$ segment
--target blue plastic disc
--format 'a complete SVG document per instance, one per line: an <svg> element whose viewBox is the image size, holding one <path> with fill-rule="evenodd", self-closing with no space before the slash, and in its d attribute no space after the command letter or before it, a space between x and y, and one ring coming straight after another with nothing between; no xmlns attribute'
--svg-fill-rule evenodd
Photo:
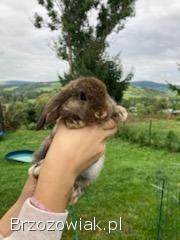
<svg viewBox="0 0 180 240"><path fill-rule="evenodd" d="M27 150L17 150L19 151L15 151L8 153L5 157L5 159L9 161L14 161L27 163L31 163L33 159L33 151Z"/></svg>
<svg viewBox="0 0 180 240"><path fill-rule="evenodd" d="M4 131L0 131L0 137L5 135L5 132Z"/></svg>

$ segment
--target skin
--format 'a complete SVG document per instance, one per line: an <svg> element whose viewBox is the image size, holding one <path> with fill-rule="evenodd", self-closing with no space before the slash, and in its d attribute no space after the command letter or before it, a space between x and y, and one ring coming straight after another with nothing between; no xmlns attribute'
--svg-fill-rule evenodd
<svg viewBox="0 0 180 240"><path fill-rule="evenodd" d="M25 184L19 197L15 203L8 211L0 220L0 234L4 236L5 237L9 236L11 233L11 227L10 222L11 224L11 218L15 218L18 217L20 211L26 199L32 196L34 192L36 187L37 181L34 177L30 176L27 180Z"/></svg>
<svg viewBox="0 0 180 240"><path fill-rule="evenodd" d="M55 136L46 157L38 179L38 181L30 175L17 201L3 217L0 221L0 233L5 237L11 235L10 224L10 218L17 217L23 205L25 200L31 196L33 196L47 208L55 212L60 213L64 213L70 200L73 186L76 179L79 174L93 164L97 156L101 156L105 150L105 141L116 132L117 128L114 120L110 120L102 126L95 125L90 127L86 127L78 129L67 129L63 123L60 123Z"/></svg>

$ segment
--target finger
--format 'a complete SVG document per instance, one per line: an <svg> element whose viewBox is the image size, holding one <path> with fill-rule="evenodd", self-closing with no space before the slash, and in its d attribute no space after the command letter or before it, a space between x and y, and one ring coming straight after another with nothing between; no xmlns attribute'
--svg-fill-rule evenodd
<svg viewBox="0 0 180 240"><path fill-rule="evenodd" d="M104 131L104 136L105 134L104 141L108 139L108 138L112 136L116 133L118 128L116 127L118 126L114 127L113 129Z"/></svg>
<svg viewBox="0 0 180 240"><path fill-rule="evenodd" d="M102 140L101 143L101 144L99 148L99 153L94 156L90 159L89 160L88 166L86 163L85 169L84 167L82 172L90 167L90 166L98 161L100 157L102 157L105 151L105 144Z"/></svg>
<svg viewBox="0 0 180 240"><path fill-rule="evenodd" d="M116 126L116 124L114 120L112 119L111 119L107 121L102 125L103 130L107 130L114 129Z"/></svg>
<svg viewBox="0 0 180 240"><path fill-rule="evenodd" d="M104 149L100 152L99 157L100 158L104 156L105 152L105 146ZM105 144L105 143L104 142L104 144Z"/></svg>

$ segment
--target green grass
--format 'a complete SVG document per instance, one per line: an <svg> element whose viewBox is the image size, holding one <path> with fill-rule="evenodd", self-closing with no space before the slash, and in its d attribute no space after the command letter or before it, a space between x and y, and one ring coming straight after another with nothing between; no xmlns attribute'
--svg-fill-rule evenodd
<svg viewBox="0 0 180 240"><path fill-rule="evenodd" d="M157 149L165 149L168 151L180 152L180 121L172 120L154 120L156 119L151 120L151 129L150 126L150 120L146 119L148 120L140 121L128 122L124 125L119 126L119 137L124 140L128 141L132 143L138 143L142 146L149 146L153 147Z"/></svg>
<svg viewBox="0 0 180 240"><path fill-rule="evenodd" d="M180 220L178 223L178 217L179 205L177 192L180 181L180 162L179 164L180 154L157 150L128 143L121 141L118 137L109 141L107 148L105 166L101 175L97 181L87 190L85 195L81 198L76 207L78 216L85 220L89 220L95 216L97 220L102 221L103 227L107 225L107 221L117 220L122 216L122 232L113 232L110 236L107 231L98 231L92 232L84 231L80 232L80 239L91 240L109 239L116 240L150 240L157 239L157 222L159 215L160 196L162 191L158 190L162 183L162 179L165 179L165 196L163 200L162 219L160 228L163 240L178 239L180 227ZM35 132L31 131L20 131L9 133L0 144L0 215L1 217L17 198L19 194L27 175L28 164L11 163L4 160L4 155L10 151L17 149L36 149L39 145L41 140L47 135L46 131ZM63 239L72 240L72 233L66 231Z"/></svg>
<svg viewBox="0 0 180 240"><path fill-rule="evenodd" d="M27 164L16 163L4 161L4 155L11 151L21 149L30 149L35 150L42 139L43 137L47 135L47 133L42 131L43 132L34 133L30 131L18 131L13 133L9 133L2 139L4 140L0 140L0 217L15 200L20 192L20 190L27 176L27 170L29 165Z"/></svg>
<svg viewBox="0 0 180 240"><path fill-rule="evenodd" d="M16 87L8 87L4 89L5 92L9 92L13 91L19 87L14 86Z"/></svg>
<svg viewBox="0 0 180 240"><path fill-rule="evenodd" d="M56 83L52 83L48 85L39 87L34 91L41 93L42 92L55 92L59 91L60 87L60 86L59 82L54 82Z"/></svg>
<svg viewBox="0 0 180 240"><path fill-rule="evenodd" d="M172 95L171 92L162 92L157 90L147 89L147 88L145 89L131 86L125 91L124 98L124 99L128 100L134 98L134 99L147 98L147 97L150 98L154 98L158 99L164 97L168 97Z"/></svg>
<svg viewBox="0 0 180 240"><path fill-rule="evenodd" d="M178 135L180 136L180 121L170 120L153 120L152 118L152 131L154 132L158 132L167 133L169 131L173 131ZM149 128L149 121L151 120L145 120L147 121L133 122L126 124L130 126L131 126L139 130L140 129L147 130L148 132Z"/></svg>

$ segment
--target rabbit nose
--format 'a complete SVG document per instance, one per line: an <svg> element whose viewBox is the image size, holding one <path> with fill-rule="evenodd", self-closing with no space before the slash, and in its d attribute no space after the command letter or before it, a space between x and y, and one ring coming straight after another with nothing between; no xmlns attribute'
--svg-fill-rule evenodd
<svg viewBox="0 0 180 240"><path fill-rule="evenodd" d="M95 113L95 117L98 119L102 119L106 117L107 115L107 111L102 111L104 112L97 112Z"/></svg>

